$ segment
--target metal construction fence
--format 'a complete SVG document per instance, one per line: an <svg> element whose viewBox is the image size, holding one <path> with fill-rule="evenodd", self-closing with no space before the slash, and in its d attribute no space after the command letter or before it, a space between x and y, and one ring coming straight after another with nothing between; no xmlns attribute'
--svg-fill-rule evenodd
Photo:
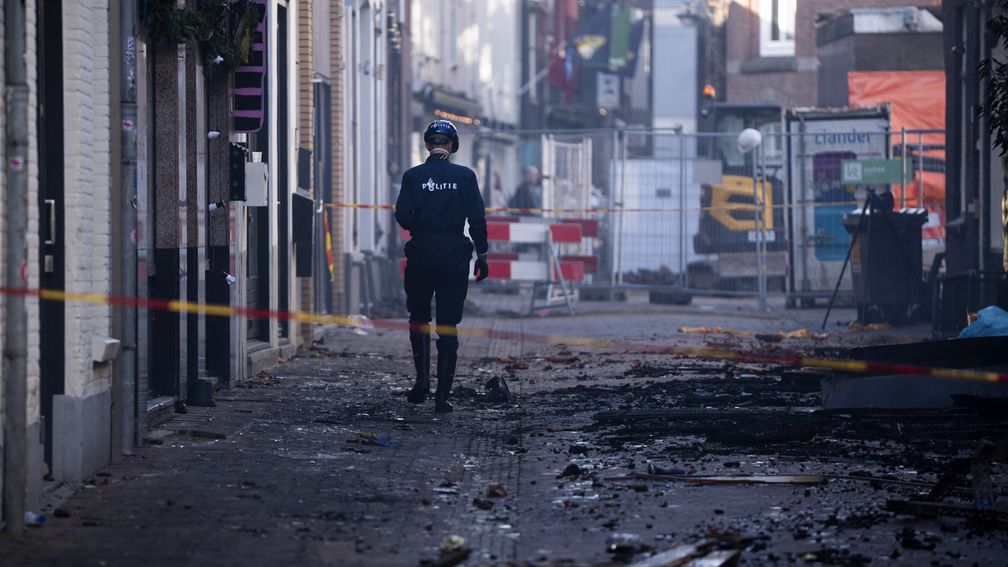
<svg viewBox="0 0 1008 567"><path fill-rule="evenodd" d="M851 239L843 218L858 213L869 193L892 199L892 209L927 209L928 221L923 230L924 263L944 248L944 133L940 131L889 131L887 119L802 124L802 132L778 127L762 131L762 142L745 153L739 148L738 133L694 134L655 130L605 130L541 134L542 205L532 210L490 209L490 222L515 225L491 243L492 258L525 266L538 261L543 268L535 273L579 291L610 289L680 289L695 295L786 296L789 303L808 303L830 296L840 276ZM556 225L581 225L580 236L557 238ZM849 268L840 282L840 293L849 296L853 287ZM502 283L525 281L512 270L498 275ZM533 224L548 227L530 236Z"/></svg>

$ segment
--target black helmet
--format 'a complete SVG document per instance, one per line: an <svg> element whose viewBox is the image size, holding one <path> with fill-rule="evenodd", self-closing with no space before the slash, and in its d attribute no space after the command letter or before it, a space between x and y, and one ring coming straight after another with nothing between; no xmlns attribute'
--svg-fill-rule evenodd
<svg viewBox="0 0 1008 567"><path fill-rule="evenodd" d="M432 122L428 125L424 133L424 142L431 143L433 138L437 136L443 136L448 138L452 143L451 152L456 153L459 147L459 137L457 129L453 123L447 120L441 119Z"/></svg>

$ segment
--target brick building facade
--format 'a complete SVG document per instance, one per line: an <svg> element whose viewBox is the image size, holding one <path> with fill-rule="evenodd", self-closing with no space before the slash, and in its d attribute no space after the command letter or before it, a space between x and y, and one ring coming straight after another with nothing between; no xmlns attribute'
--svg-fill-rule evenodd
<svg viewBox="0 0 1008 567"><path fill-rule="evenodd" d="M856 8L901 7L932 7L937 11L941 5L941 0L799 0L772 2L765 0L733 0L726 8L724 43L725 100L731 102L766 102L779 103L785 106L815 106L819 101L818 84L819 57L816 42L816 23L822 19ZM785 19L774 26L774 16L768 12L777 5L778 17Z"/></svg>

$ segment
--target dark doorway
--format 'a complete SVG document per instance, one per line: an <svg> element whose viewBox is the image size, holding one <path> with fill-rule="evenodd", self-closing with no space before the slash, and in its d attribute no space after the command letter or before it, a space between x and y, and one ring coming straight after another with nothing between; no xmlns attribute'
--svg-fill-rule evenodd
<svg viewBox="0 0 1008 567"><path fill-rule="evenodd" d="M290 198L290 189L288 179L290 159L288 132L288 101L289 71L287 61L288 52L287 7L278 6L278 46L277 57L278 61L277 124L277 144L278 237L278 311L287 312L290 306L289 295L289 277L290 235L288 218ZM289 321L281 317L279 323L280 337L289 337Z"/></svg>
<svg viewBox="0 0 1008 567"><path fill-rule="evenodd" d="M325 203L332 203L331 145L331 88L329 84L321 81L314 84L315 135L314 142L314 174L316 198ZM316 221L315 234L317 264L314 272L316 280L315 310L320 313L333 313L333 284L328 264L325 242L325 224L320 219ZM321 215L330 215L330 209L324 208Z"/></svg>
<svg viewBox="0 0 1008 567"><path fill-rule="evenodd" d="M269 308L269 220L267 207L247 208L248 224L248 247L246 272L247 276L247 306L252 310ZM265 341L269 341L269 320L253 316L248 319L248 339L255 339Z"/></svg>
<svg viewBox="0 0 1008 567"><path fill-rule="evenodd" d="M39 86L38 99L38 128L40 237L39 260L40 287L44 289L65 290L64 188L63 76L61 0L45 0L38 3L38 67ZM65 382L65 331L64 304L59 301L44 301L40 302L41 327L40 332L41 412L44 422L45 445L44 456L46 463L52 466L52 422L53 396L64 394Z"/></svg>

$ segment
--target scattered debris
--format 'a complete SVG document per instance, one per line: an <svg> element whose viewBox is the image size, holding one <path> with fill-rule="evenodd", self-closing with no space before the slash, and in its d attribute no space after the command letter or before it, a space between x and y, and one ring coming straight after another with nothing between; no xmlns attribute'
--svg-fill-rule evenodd
<svg viewBox="0 0 1008 567"><path fill-rule="evenodd" d="M363 315L350 315L348 318L348 325L352 327L352 331L359 336L367 336L368 332L364 329L370 330L374 330L374 324L369 318Z"/></svg>
<svg viewBox="0 0 1008 567"><path fill-rule="evenodd" d="M501 377L495 376L485 383L487 401L494 403L506 403L511 401L511 394L505 380Z"/></svg>
<svg viewBox="0 0 1008 567"><path fill-rule="evenodd" d="M955 460L948 467L946 472L923 499L901 500L887 500L886 509L897 513L927 517L964 517L975 521L990 522L1008 522L1008 511L996 506L996 494L990 472L991 461L1000 461L1008 457L1008 439L995 443L984 440L973 456ZM959 482L968 472L970 476L973 492L973 502L969 504L940 502L957 488Z"/></svg>
<svg viewBox="0 0 1008 567"><path fill-rule="evenodd" d="M652 464L648 464L648 473L654 475L680 476L688 474L685 469L677 467L665 468Z"/></svg>
<svg viewBox="0 0 1008 567"><path fill-rule="evenodd" d="M849 330L853 332L861 332L887 330L892 326L888 323L882 322L863 324L857 321L853 321L848 327Z"/></svg>
<svg viewBox="0 0 1008 567"><path fill-rule="evenodd" d="M461 564L469 558L472 552L472 548L464 548L448 553L444 553L439 559L434 562L429 564L432 567L453 567Z"/></svg>
<svg viewBox="0 0 1008 567"><path fill-rule="evenodd" d="M821 379L831 377L833 372L827 369L809 367L803 367L796 370L787 369L782 372L780 386L796 392L818 392L822 390Z"/></svg>
<svg viewBox="0 0 1008 567"><path fill-rule="evenodd" d="M439 547L440 555L437 560L421 560L420 565L427 567L453 567L466 561L472 553L472 548L465 547L465 540L456 534L445 538L441 543Z"/></svg>
<svg viewBox="0 0 1008 567"><path fill-rule="evenodd" d="M350 439L346 441L349 443L357 443L361 445L376 446L391 448L397 448L402 446L401 442L397 441L393 437L386 435L380 436L375 433L367 432L357 432L357 439Z"/></svg>
<svg viewBox="0 0 1008 567"><path fill-rule="evenodd" d="M680 327L677 332L685 334L717 334L735 336L751 336L759 340L766 342L779 342L786 338L809 338L819 340L827 338L829 334L823 333L817 333L804 328L792 331L779 331L771 333L745 330L727 329L719 327L711 327L701 326L699 327Z"/></svg>
<svg viewBox="0 0 1008 567"><path fill-rule="evenodd" d="M650 550L650 546L644 544L641 538L638 534L630 533L612 533L606 540L606 551L609 553L619 557L631 557L636 554L646 552Z"/></svg>
<svg viewBox="0 0 1008 567"><path fill-rule="evenodd" d="M523 359L518 357L500 356L497 361L506 364L505 368L512 371L517 370L523 370L528 369L528 363Z"/></svg>
<svg viewBox="0 0 1008 567"><path fill-rule="evenodd" d="M629 378L651 378L668 376L676 371L671 368L657 365L653 365L645 362L632 361L628 370L624 373L624 377Z"/></svg>
<svg viewBox="0 0 1008 567"><path fill-rule="evenodd" d="M557 478L573 477L577 477L584 473L582 468L574 463L572 463L567 465L559 475L557 475Z"/></svg>
<svg viewBox="0 0 1008 567"><path fill-rule="evenodd" d="M689 484L696 485L718 485L775 484L812 486L821 484L824 479L822 475L741 475L739 476L691 476L683 479Z"/></svg>
<svg viewBox="0 0 1008 567"><path fill-rule="evenodd" d="M487 487L486 496L492 498L498 498L505 497L509 494L505 486L501 484L491 484Z"/></svg>
<svg viewBox="0 0 1008 567"><path fill-rule="evenodd" d="M735 565L738 561L740 557L740 551L736 550L720 550L709 553L705 556L694 559L687 565L690 567L726 567Z"/></svg>
<svg viewBox="0 0 1008 567"><path fill-rule="evenodd" d="M490 500L482 498L477 497L473 499L473 505L482 510L489 510L494 506L494 502Z"/></svg>
<svg viewBox="0 0 1008 567"><path fill-rule="evenodd" d="M634 473L630 475L618 477L607 477L606 480L617 481L651 480L660 481L683 481L690 485L742 485L765 484L813 486L823 483L826 477L822 475L721 475L717 476L707 475L694 475L682 474L678 475Z"/></svg>
<svg viewBox="0 0 1008 567"><path fill-rule="evenodd" d="M457 486L454 482L446 481L433 489L435 493L446 495L454 495L460 493Z"/></svg>
<svg viewBox="0 0 1008 567"><path fill-rule="evenodd" d="M632 563L629 567L663 567L684 565L695 558L704 554L715 546L715 541L708 541L700 544L692 545L682 545L666 551L658 553L646 559Z"/></svg>
<svg viewBox="0 0 1008 567"><path fill-rule="evenodd" d="M788 332L781 332L779 333L782 338L810 338L818 340L824 339L828 337L828 333L818 333L804 328Z"/></svg>
<svg viewBox="0 0 1008 567"><path fill-rule="evenodd" d="M443 553L447 553L461 549L465 546L466 540L460 536L456 535L449 535L443 539L439 546L439 550Z"/></svg>

